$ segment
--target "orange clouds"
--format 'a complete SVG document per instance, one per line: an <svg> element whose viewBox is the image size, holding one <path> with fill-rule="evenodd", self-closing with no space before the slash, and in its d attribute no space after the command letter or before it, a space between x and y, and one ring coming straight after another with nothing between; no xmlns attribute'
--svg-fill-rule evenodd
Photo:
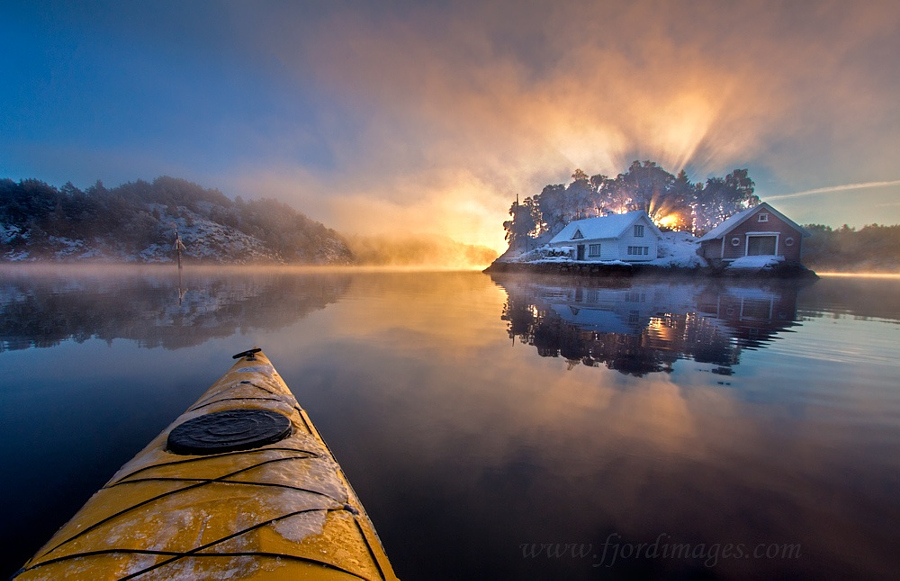
<svg viewBox="0 0 900 581"><path fill-rule="evenodd" d="M555 2L535 6L518 2L457 5L410 3L384 9L344 5L308 21L284 12L261 17L257 41L280 60L297 84L316 86L329 102L319 117L331 146L337 171L313 171L308 180L296 181L296 168L276 167L250 170L248 181L267 179L311 196L319 218L342 230L433 232L502 250L504 237L500 224L515 193L531 196L547 183L564 181L575 168L615 175L635 159L654 159L673 173L686 166L696 180L749 165L758 183L779 193L834 183L895 179L892 151L900 150L900 122L894 112L900 81L895 57L900 48L894 34L900 19L897 3L863 2L849 10L845 3L713 2ZM368 205L376 219L359 211Z"/></svg>

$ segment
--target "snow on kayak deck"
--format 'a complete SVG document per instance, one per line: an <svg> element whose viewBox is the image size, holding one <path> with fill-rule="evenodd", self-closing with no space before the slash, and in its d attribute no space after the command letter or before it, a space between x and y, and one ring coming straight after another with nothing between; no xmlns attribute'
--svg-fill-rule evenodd
<svg viewBox="0 0 900 581"><path fill-rule="evenodd" d="M272 365L261 354L258 359L243 359L204 393L197 402L116 473L20 572L21 579L51 579L83 576L88 571L119 578L134 575L143 579L246 578L275 573L290 577L307 574L310 569L327 573L328 578L384 579L393 577L389 564L375 555L383 553L371 525L332 455ZM195 417L230 409L260 409L286 416L292 424L289 435L273 443L246 450L205 455L173 453L166 445L169 432Z"/></svg>

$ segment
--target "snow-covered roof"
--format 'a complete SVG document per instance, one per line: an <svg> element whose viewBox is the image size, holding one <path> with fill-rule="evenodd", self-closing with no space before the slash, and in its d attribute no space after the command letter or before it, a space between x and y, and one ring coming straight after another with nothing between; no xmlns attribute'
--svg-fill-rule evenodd
<svg viewBox="0 0 900 581"><path fill-rule="evenodd" d="M638 210L622 214L616 214L572 221L568 224L555 236L550 240L550 244L569 242L574 239L611 239L618 238L628 228L643 216L647 216L646 212ZM647 218L652 230L659 236L660 232ZM577 232L581 232L581 237L575 237Z"/></svg>
<svg viewBox="0 0 900 581"><path fill-rule="evenodd" d="M757 211L761 209L765 209L774 214L783 221L800 231L802 236L808 236L808 234L803 228L776 210L767 203L763 202L738 213L725 220L699 239L699 242L714 240L726 235L729 231L742 223Z"/></svg>

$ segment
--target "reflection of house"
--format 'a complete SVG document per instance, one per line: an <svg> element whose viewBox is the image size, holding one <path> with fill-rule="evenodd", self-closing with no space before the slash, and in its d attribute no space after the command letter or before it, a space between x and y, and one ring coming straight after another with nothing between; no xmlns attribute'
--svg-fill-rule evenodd
<svg viewBox="0 0 900 581"><path fill-rule="evenodd" d="M549 241L549 246L557 248L571 248L571 257L581 261L606 261L619 260L629 262L635 262L653 260L657 258L657 248L661 233L644 211L634 211L624 214L617 214L573 221Z"/></svg>
<svg viewBox="0 0 900 581"><path fill-rule="evenodd" d="M789 261L800 262L802 238L809 234L794 222L764 202L728 218L700 239L700 255L710 260L728 262L747 256L780 256Z"/></svg>
<svg viewBox="0 0 900 581"><path fill-rule="evenodd" d="M652 321L672 313L684 314L692 311L696 289L691 285L676 285L659 283L635 285L621 288L581 287L558 290L552 295L541 298L564 321L577 327L603 333L641 335Z"/></svg>
<svg viewBox="0 0 900 581"><path fill-rule="evenodd" d="M742 348L763 348L780 333L795 325L797 286L778 287L701 285L682 283L647 283L624 286L556 286L512 281L509 285L502 283L510 296L502 317L509 322L509 335L535 347L542 357L565 357L571 365L579 362L592 367L604 366L629 374L638 375L673 370L673 364L680 358L717 366L710 372L729 375L737 364Z"/></svg>
<svg viewBox="0 0 900 581"><path fill-rule="evenodd" d="M580 307L573 305L552 304L551 308L561 319L579 328L588 328L601 330L608 333L629 334L638 334L645 324L646 320L637 320L631 323L632 317L625 316L612 310L597 308ZM634 311L634 320L639 317L638 311Z"/></svg>
<svg viewBox="0 0 900 581"><path fill-rule="evenodd" d="M758 348L770 342L777 334L794 325L796 314L797 289L792 287L766 290L755 287L729 287L723 291L713 292L709 289L700 295L698 307L700 312L713 317L728 328L730 333L742 346Z"/></svg>

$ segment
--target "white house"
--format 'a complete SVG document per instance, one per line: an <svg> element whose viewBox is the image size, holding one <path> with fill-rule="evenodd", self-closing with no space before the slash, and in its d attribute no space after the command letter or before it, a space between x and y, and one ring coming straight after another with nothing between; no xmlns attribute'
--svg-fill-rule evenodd
<svg viewBox="0 0 900 581"><path fill-rule="evenodd" d="M571 248L570 254L576 261L606 261L619 260L627 262L651 261L657 258L658 246L661 233L644 210L572 221L548 242L549 246L556 248Z"/></svg>

